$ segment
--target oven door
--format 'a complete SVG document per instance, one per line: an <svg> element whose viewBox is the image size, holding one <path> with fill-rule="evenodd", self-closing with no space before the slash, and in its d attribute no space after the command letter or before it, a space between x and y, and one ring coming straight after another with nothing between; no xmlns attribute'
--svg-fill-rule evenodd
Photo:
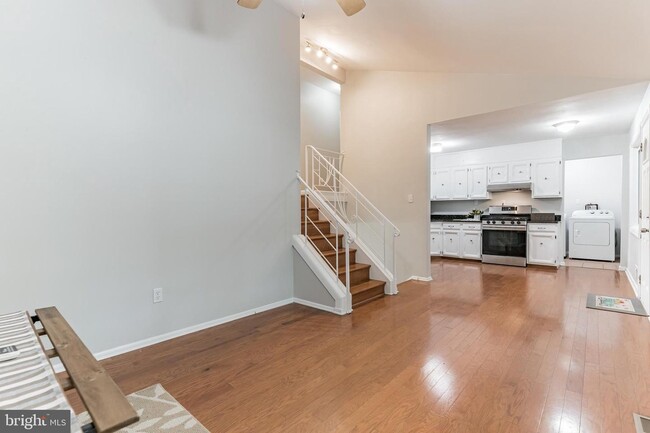
<svg viewBox="0 0 650 433"><path fill-rule="evenodd" d="M517 266L526 266L527 246L527 232L525 227L484 227L482 231L482 254L483 262Z"/></svg>

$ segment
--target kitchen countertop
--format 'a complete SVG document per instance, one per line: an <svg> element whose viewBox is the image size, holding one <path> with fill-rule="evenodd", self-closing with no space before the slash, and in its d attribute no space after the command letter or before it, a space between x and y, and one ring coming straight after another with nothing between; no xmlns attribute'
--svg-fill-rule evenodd
<svg viewBox="0 0 650 433"><path fill-rule="evenodd" d="M468 219L466 214L432 214L430 220L432 222L480 222L480 220ZM562 216L556 213L555 218L555 223L558 223L562 221ZM546 222L548 223L552 223L554 222ZM544 224L542 223L536 223L539 224Z"/></svg>

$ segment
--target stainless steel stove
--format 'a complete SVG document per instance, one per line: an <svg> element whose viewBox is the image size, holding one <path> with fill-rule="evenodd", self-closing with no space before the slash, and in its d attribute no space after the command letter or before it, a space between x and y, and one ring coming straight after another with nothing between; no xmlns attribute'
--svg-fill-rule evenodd
<svg viewBox="0 0 650 433"><path fill-rule="evenodd" d="M503 205L501 206L492 206L488 208L488 213L482 217L482 262L487 263L526 267L527 260L527 225L533 208L528 205L521 206Z"/></svg>

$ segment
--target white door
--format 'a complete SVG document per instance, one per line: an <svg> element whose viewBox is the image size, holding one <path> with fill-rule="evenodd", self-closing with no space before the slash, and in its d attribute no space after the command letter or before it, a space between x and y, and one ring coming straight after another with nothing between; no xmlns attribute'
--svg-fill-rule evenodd
<svg viewBox="0 0 650 433"><path fill-rule="evenodd" d="M638 280L640 289L640 297L646 311L650 311L650 217L650 160L642 163L641 181L639 186L640 190L641 206L641 214L640 227L641 231L639 276Z"/></svg>
<svg viewBox="0 0 650 433"><path fill-rule="evenodd" d="M466 168L460 169L453 169L453 196L451 196L455 199L468 199L468 187L467 182L468 172Z"/></svg>
<svg viewBox="0 0 650 433"><path fill-rule="evenodd" d="M487 167L475 167L470 169L469 170L468 175L469 197L473 199L481 199L488 198L487 183Z"/></svg>
<svg viewBox="0 0 650 433"><path fill-rule="evenodd" d="M441 255L442 251L442 232L438 230L439 231L430 231L430 255L435 256Z"/></svg>
<svg viewBox="0 0 650 433"><path fill-rule="evenodd" d="M544 265L557 265L557 244L556 235L552 233L535 233L529 232L528 241L528 263Z"/></svg>
<svg viewBox="0 0 650 433"><path fill-rule="evenodd" d="M509 166L510 171L509 174L509 182L529 182L531 179L531 162L518 162L516 163L511 163Z"/></svg>
<svg viewBox="0 0 650 433"><path fill-rule="evenodd" d="M532 195L534 198L541 197L562 197L562 167L561 160L554 159L552 160L548 160L535 162L533 173L533 190Z"/></svg>
<svg viewBox="0 0 650 433"><path fill-rule="evenodd" d="M508 164L497 164L489 166L489 184L502 184L508 182Z"/></svg>
<svg viewBox="0 0 650 433"><path fill-rule="evenodd" d="M444 231L443 234L443 255L453 257L460 257L460 240L459 231Z"/></svg>
<svg viewBox="0 0 650 433"><path fill-rule="evenodd" d="M434 193L434 200L447 200L451 199L451 170L447 169L437 170L434 173L433 189Z"/></svg>
<svg viewBox="0 0 650 433"><path fill-rule="evenodd" d="M461 238L462 240L461 244L462 248L461 254L463 258L472 259L481 259L481 232L462 232Z"/></svg>

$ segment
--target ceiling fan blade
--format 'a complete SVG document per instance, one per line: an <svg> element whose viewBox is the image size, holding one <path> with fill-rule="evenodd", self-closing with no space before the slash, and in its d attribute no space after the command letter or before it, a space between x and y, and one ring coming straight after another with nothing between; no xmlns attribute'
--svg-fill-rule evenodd
<svg viewBox="0 0 650 433"><path fill-rule="evenodd" d="M351 16L357 13L363 9L366 5L365 0L337 0L339 5L347 16Z"/></svg>
<svg viewBox="0 0 650 433"><path fill-rule="evenodd" d="M260 4L262 0L238 0L237 2L240 6L251 9L256 9Z"/></svg>

